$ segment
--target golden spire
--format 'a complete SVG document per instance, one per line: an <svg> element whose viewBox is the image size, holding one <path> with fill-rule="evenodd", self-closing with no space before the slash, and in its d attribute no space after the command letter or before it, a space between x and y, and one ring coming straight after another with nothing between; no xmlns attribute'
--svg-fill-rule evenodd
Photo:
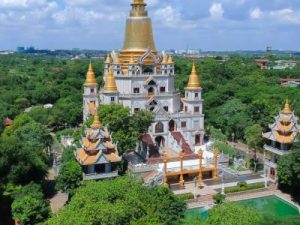
<svg viewBox="0 0 300 225"><path fill-rule="evenodd" d="M168 64L173 64L174 63L173 59L174 58L170 55L168 59Z"/></svg>
<svg viewBox="0 0 300 225"><path fill-rule="evenodd" d="M286 99L286 102L283 110L281 111L284 113L288 113L286 114L291 113L292 113L292 111L291 107L289 103L289 101L290 100Z"/></svg>
<svg viewBox="0 0 300 225"><path fill-rule="evenodd" d="M106 64L110 64L111 62L111 60L110 53L107 53L107 57L105 62Z"/></svg>
<svg viewBox="0 0 300 225"><path fill-rule="evenodd" d="M92 63L90 62L88 70L86 77L86 79L84 85L87 86L93 86L98 85L94 71L92 65Z"/></svg>
<svg viewBox="0 0 300 225"><path fill-rule="evenodd" d="M193 61L193 65L191 74L189 78L189 83L188 81L187 89L201 89L200 80L199 82L199 77L196 70L195 64Z"/></svg>
<svg viewBox="0 0 300 225"><path fill-rule="evenodd" d="M142 55L149 49L155 54L157 53L153 37L152 24L151 20L148 16L146 9L145 10L146 5L143 0L134 0L132 4L131 3L132 9L130 13L130 17L127 20L126 25L125 38L123 48L121 52L121 57L122 59L126 57L129 60L128 54L130 54L133 52L137 52Z"/></svg>
<svg viewBox="0 0 300 225"><path fill-rule="evenodd" d="M102 124L97 112L97 110L95 110L93 122L91 126L91 128L93 128L97 129L102 127Z"/></svg>
<svg viewBox="0 0 300 225"><path fill-rule="evenodd" d="M114 64L121 64L120 60L119 55L118 53L115 53L114 60Z"/></svg>
<svg viewBox="0 0 300 225"><path fill-rule="evenodd" d="M165 52L163 55L162 65L163 64L167 64L168 62L168 56Z"/></svg>
<svg viewBox="0 0 300 225"><path fill-rule="evenodd" d="M113 74L112 67L112 65L109 69L109 71L107 75L106 76L105 80L105 84L103 93L118 93L118 90L116 84L115 78Z"/></svg>

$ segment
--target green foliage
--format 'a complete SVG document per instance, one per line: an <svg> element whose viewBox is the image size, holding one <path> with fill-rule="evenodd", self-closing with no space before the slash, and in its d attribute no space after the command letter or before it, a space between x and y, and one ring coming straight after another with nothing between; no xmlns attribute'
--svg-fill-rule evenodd
<svg viewBox="0 0 300 225"><path fill-rule="evenodd" d="M246 188L248 185L249 184L245 181L242 181L238 182L237 186L241 188Z"/></svg>
<svg viewBox="0 0 300 225"><path fill-rule="evenodd" d="M280 186L282 186L288 188L293 192L297 192L299 190L300 186L300 145L299 143L295 143L290 153L283 156L279 159L277 167L277 174L279 181Z"/></svg>
<svg viewBox="0 0 300 225"><path fill-rule="evenodd" d="M71 196L73 196L75 192L75 191L80 185L82 178L82 172L81 167L78 163L74 161L70 161L63 164L56 181L56 187L58 190L62 190L63 192L67 193Z"/></svg>
<svg viewBox="0 0 300 225"><path fill-rule="evenodd" d="M36 224L43 221L49 217L50 213L50 209L47 202L43 199L44 197L40 185L32 183L27 185L16 190L12 195L14 200L12 204L12 210L13 218L17 221L22 222L22 224L27 225Z"/></svg>
<svg viewBox="0 0 300 225"><path fill-rule="evenodd" d="M161 224L164 225L176 225L181 223L185 209L185 205L183 201L177 199L171 191L162 187L156 187L152 189L148 189L133 179L125 176L117 178L113 180L108 180L97 182L86 182L83 186L79 187L69 204L56 215L46 222L47 225L65 224L82 225L80 224L91 225L95 224L110 225L144 224L155 225Z"/></svg>
<svg viewBox="0 0 300 225"><path fill-rule="evenodd" d="M220 193L217 193L217 194L213 196L213 197L215 204L221 204L225 201L226 197L226 196Z"/></svg>
<svg viewBox="0 0 300 225"><path fill-rule="evenodd" d="M259 224L262 225L299 225L300 223L300 217L295 217L279 218L273 217L275 216L266 215L265 217L264 215L263 221Z"/></svg>
<svg viewBox="0 0 300 225"><path fill-rule="evenodd" d="M126 108L121 105L113 104L115 105L104 105L99 108L99 115L104 125L108 127L109 131L113 133L112 137L114 142L118 144L118 148L121 155L128 150L134 149L138 140L139 140L141 134L147 131L152 122L153 118L153 114L150 112L139 111L133 115L130 114L130 109Z"/></svg>
<svg viewBox="0 0 300 225"><path fill-rule="evenodd" d="M262 128L259 124L255 124L251 126L247 128L246 127L245 134L245 138L246 142L250 147L255 149L261 146L262 140Z"/></svg>
<svg viewBox="0 0 300 225"><path fill-rule="evenodd" d="M185 193L187 194L183 194L177 195L177 199L178 198L184 201L194 199L194 195L191 193Z"/></svg>
<svg viewBox="0 0 300 225"><path fill-rule="evenodd" d="M219 224L226 225L256 225L260 223L261 221L261 217L255 210L245 207L242 206L235 203L226 202L217 206L210 210L209 211L209 216L206 222L205 221L205 225L215 225Z"/></svg>
<svg viewBox="0 0 300 225"><path fill-rule="evenodd" d="M246 184L246 187L244 183L240 184L236 185L238 186L225 188L225 192L226 194L230 193L234 193L239 192L252 190L264 188L265 186L265 184L263 183L250 184Z"/></svg>
<svg viewBox="0 0 300 225"><path fill-rule="evenodd" d="M15 119L14 125L6 129L0 138L0 180L2 184L12 183L15 184L25 184L31 181L39 181L43 179L47 173L48 167L48 157L46 153L46 148L51 144L51 137L47 129L44 128L41 124L37 123L28 116L26 115L22 115Z"/></svg>
<svg viewBox="0 0 300 225"><path fill-rule="evenodd" d="M208 129L210 135L214 140L222 142L226 142L227 140L226 134L225 136L220 129L216 129L213 127L209 127L209 131Z"/></svg>
<svg viewBox="0 0 300 225"><path fill-rule="evenodd" d="M74 153L75 152L75 148L73 147L67 147L69 148L65 148L62 154L61 161L62 164L73 161L76 161Z"/></svg>
<svg viewBox="0 0 300 225"><path fill-rule="evenodd" d="M219 149L219 151L227 155L229 155L229 157L234 157L232 156L236 155L236 150L234 148L227 144L223 142L217 141L216 141L214 145L215 145L215 147Z"/></svg>

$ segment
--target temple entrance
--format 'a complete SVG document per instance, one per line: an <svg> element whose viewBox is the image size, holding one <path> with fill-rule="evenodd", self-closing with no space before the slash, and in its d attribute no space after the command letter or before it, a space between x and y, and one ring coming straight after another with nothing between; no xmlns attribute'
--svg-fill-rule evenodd
<svg viewBox="0 0 300 225"><path fill-rule="evenodd" d="M175 121L173 120L172 119L169 123L169 131L172 132L175 130Z"/></svg>
<svg viewBox="0 0 300 225"><path fill-rule="evenodd" d="M195 145L201 145L201 138L200 134L196 134L198 135L195 135Z"/></svg>
<svg viewBox="0 0 300 225"><path fill-rule="evenodd" d="M159 136L155 138L155 142L157 146L158 148L159 146L159 148L164 146L165 145L165 141L164 137L160 136Z"/></svg>
<svg viewBox="0 0 300 225"><path fill-rule="evenodd" d="M270 170L270 178L275 179L275 170L276 169L272 168Z"/></svg>
<svg viewBox="0 0 300 225"><path fill-rule="evenodd" d="M164 133L164 126L162 122L158 122L155 127L155 133Z"/></svg>
<svg viewBox="0 0 300 225"><path fill-rule="evenodd" d="M155 91L153 87L149 87L148 90L148 97L150 97L154 95L155 93Z"/></svg>

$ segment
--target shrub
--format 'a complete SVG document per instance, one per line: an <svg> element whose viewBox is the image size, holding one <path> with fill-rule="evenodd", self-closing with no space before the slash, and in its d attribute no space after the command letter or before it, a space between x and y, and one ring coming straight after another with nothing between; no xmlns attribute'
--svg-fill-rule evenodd
<svg viewBox="0 0 300 225"><path fill-rule="evenodd" d="M220 193L217 194L213 196L213 197L215 204L222 204L224 201L226 197L226 196Z"/></svg>
<svg viewBox="0 0 300 225"><path fill-rule="evenodd" d="M192 199L194 199L194 195L191 193L185 193L187 194L183 194L177 195L178 198L184 201Z"/></svg>
<svg viewBox="0 0 300 225"><path fill-rule="evenodd" d="M228 193L232 193L245 191L258 189L263 188L264 188L265 184L263 183L257 183L255 184L248 184L248 185L243 187L237 186L226 188L225 187L225 191L226 195Z"/></svg>
<svg viewBox="0 0 300 225"><path fill-rule="evenodd" d="M237 186L241 188L246 188L248 185L246 181L241 181L239 182L238 182Z"/></svg>

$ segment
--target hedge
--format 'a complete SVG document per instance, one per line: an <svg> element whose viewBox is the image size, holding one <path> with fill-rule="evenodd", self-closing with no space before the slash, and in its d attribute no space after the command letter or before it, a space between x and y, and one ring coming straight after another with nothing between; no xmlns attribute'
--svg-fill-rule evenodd
<svg viewBox="0 0 300 225"><path fill-rule="evenodd" d="M194 199L194 195L191 193L185 193L187 194L183 194L177 195L178 198L184 201L192 199Z"/></svg>
<svg viewBox="0 0 300 225"><path fill-rule="evenodd" d="M228 193L232 193L246 191L251 190L260 189L265 187L265 184L263 183L258 183L254 184L248 184L245 186L237 186L226 188L225 187L225 191L226 195Z"/></svg>

